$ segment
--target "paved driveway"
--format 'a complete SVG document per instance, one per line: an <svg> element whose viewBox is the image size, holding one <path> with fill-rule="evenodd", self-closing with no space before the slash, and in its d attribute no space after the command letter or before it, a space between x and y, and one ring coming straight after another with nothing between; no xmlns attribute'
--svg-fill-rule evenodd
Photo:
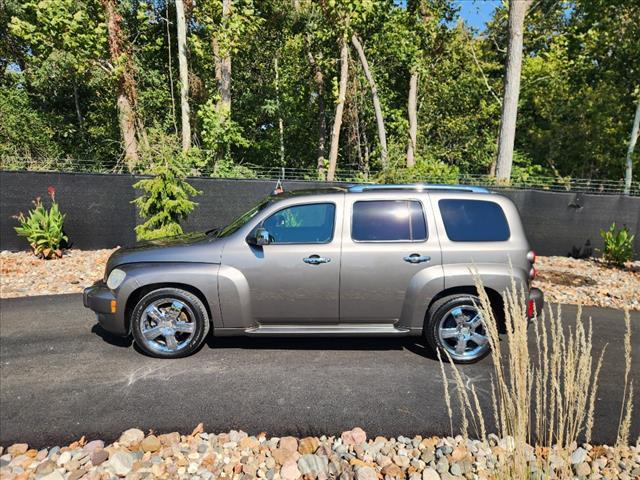
<svg viewBox="0 0 640 480"><path fill-rule="evenodd" d="M38 446L71 442L84 434L89 438L115 439L121 431L132 426L159 431L189 431L202 420L207 431L242 429L251 433L263 431L273 435L338 433L354 426L362 426L371 435L448 434L449 430L439 365L419 339L273 339L239 338L215 339L191 358L169 361L156 360L139 354L127 341L109 336L97 326L91 313L83 308L80 295L57 296L2 300L0 324L0 444L6 445L19 440ZM623 366L622 337L625 329L621 311L585 307L584 313L593 317L596 350L608 343L601 383L595 430L596 440L612 442L617 426ZM479 364L462 367L466 380L475 384L486 407L490 406L488 379L491 367L489 358ZM640 371L640 315L634 314L634 370ZM633 422L633 439L640 434L640 414ZM564 319L571 319L576 307L563 306ZM640 411L640 403L636 394L635 411Z"/></svg>

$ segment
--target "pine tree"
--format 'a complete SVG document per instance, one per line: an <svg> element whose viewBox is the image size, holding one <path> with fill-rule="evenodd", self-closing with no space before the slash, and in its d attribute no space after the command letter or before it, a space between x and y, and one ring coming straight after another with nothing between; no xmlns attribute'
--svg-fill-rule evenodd
<svg viewBox="0 0 640 480"><path fill-rule="evenodd" d="M135 228L138 240L149 240L183 234L180 224L198 205L189 198L201 193L185 180L186 176L185 159L170 146L165 144L160 148L158 157L151 167L150 171L152 178L142 180L134 184L134 188L143 190L144 194L132 201L138 208L139 216L147 220Z"/></svg>

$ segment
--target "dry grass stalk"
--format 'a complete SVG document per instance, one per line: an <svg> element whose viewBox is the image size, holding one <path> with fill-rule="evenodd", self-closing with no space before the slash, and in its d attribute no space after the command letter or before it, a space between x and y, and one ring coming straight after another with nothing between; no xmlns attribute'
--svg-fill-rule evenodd
<svg viewBox="0 0 640 480"><path fill-rule="evenodd" d="M625 330L624 344L625 358L624 388L616 444L616 455L619 454L621 447L628 445L633 406L632 402L633 394L633 381L629 382L629 377L631 369L632 358L631 337L631 321L628 307L624 312Z"/></svg>
<svg viewBox="0 0 640 480"><path fill-rule="evenodd" d="M453 425L453 416L450 397L448 386L448 379L445 372L444 367L441 356L440 352L438 349L437 354L440 364L443 381L444 391L445 395L444 396L448 414L450 422L450 426L451 436L454 436Z"/></svg>
<svg viewBox="0 0 640 480"><path fill-rule="evenodd" d="M569 326L563 325L561 308L549 308L539 316L540 320L534 325L535 347L530 351L528 339L525 293L523 286L512 281L511 289L504 293L504 324L506 341L501 343L498 324L489 299L481 282L477 279L476 284L480 299L480 307L485 323L485 328L492 351L491 399L497 432L504 439L513 439L513 447L498 476L511 478L526 478L530 476L531 445L535 445L537 451L546 451L552 446L556 455L567 457L569 449L583 436L589 441L592 433L598 382L604 358L604 347L594 363L592 320L583 321L581 307L573 324ZM486 434L485 417L474 387L471 387L471 400L458 369L448 357L457 388L458 403L462 412L464 437L468 434L467 411L479 435L484 439ZM618 445L628 445L631 414L633 385L628 380L631 364L631 331L628 311L625 315L627 330L625 338L625 389L619 425ZM548 455L537 459L539 469L559 478L572 475L568 461L566 471L552 471ZM445 397L449 396L442 358L438 355L445 384ZM451 426L452 412L450 399L446 398Z"/></svg>

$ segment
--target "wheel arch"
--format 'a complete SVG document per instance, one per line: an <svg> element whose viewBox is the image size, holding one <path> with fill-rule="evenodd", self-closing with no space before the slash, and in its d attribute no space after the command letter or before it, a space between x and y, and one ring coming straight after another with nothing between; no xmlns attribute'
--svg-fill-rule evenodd
<svg viewBox="0 0 640 480"><path fill-rule="evenodd" d="M130 293L126 301L125 308L125 326L126 330L130 335L131 331L131 315L136 305L144 296L153 291L163 288L175 288L184 290L196 296L203 304L207 312L209 319L210 328L214 327L212 314L210 305L202 291L192 285L176 282L159 282L144 285L139 287Z"/></svg>
<svg viewBox="0 0 640 480"><path fill-rule="evenodd" d="M438 301L443 298L454 295L467 294L476 296L480 296L475 285L463 285L446 288L432 298L425 313L423 330L425 328L429 319L429 314L433 305ZM504 300L501 294L493 288L484 286L484 289L488 297L494 312L495 317L498 322L499 330L502 332L504 328Z"/></svg>

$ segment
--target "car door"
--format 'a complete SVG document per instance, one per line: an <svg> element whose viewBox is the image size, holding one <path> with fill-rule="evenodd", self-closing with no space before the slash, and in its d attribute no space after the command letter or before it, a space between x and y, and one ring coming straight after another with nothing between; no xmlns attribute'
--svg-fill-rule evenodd
<svg viewBox="0 0 640 480"><path fill-rule="evenodd" d="M285 325L334 324L339 321L339 287L340 253L343 195L333 195L323 200L308 199L303 203L287 204L269 211L251 227L253 232L260 227L268 232L270 243L262 246L250 245L244 239L236 239L224 248L222 264L236 269L241 273L250 307L250 326ZM221 306L224 312L226 302L228 311L233 311L234 307L228 303L235 301L221 293ZM225 317L225 325L230 324Z"/></svg>
<svg viewBox="0 0 640 480"><path fill-rule="evenodd" d="M424 269L432 269L433 277L441 277L441 255L438 239L433 228L434 220L427 194L409 196L401 193L398 197L380 196L376 194L355 194L348 196L345 201L344 230L342 251L340 315L340 323L396 324L401 317L403 306L413 281ZM419 283L424 281L424 277L415 281ZM426 305L430 299L423 299Z"/></svg>

